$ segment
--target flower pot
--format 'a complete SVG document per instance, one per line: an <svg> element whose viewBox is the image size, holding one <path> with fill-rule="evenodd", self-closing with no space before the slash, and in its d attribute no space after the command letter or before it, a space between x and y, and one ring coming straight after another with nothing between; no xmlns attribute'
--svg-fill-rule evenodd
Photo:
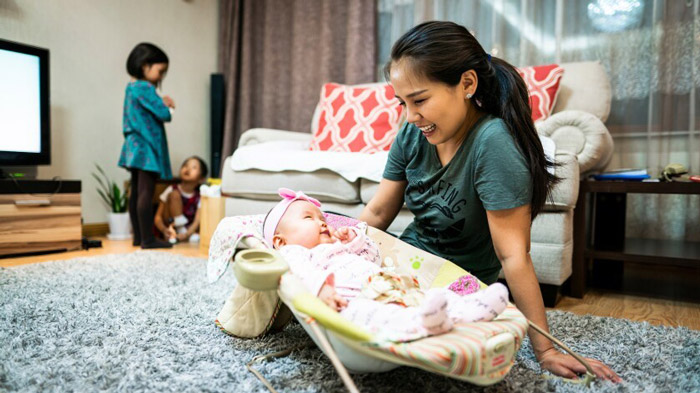
<svg viewBox="0 0 700 393"><path fill-rule="evenodd" d="M113 240L125 240L131 238L131 228L129 214L125 212L126 213L109 213L108 217L110 233L107 235L108 239Z"/></svg>

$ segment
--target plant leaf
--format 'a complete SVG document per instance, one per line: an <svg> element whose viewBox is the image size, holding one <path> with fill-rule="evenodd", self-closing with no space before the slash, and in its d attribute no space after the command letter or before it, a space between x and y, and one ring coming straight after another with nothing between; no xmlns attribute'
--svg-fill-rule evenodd
<svg viewBox="0 0 700 393"><path fill-rule="evenodd" d="M127 211L128 201L128 197L125 192L123 195L122 202L120 210L121 212L125 212Z"/></svg>
<svg viewBox="0 0 700 393"><path fill-rule="evenodd" d="M113 198L114 196L113 203L113 212L118 213L119 213L120 208L121 194L120 190L115 181L112 184Z"/></svg>
<svg viewBox="0 0 700 393"><path fill-rule="evenodd" d="M102 198L105 203L109 206L111 206L111 203L103 191L99 189L97 189L97 191Z"/></svg>
<svg viewBox="0 0 700 393"><path fill-rule="evenodd" d="M99 177L94 173L92 173L92 175L98 182L99 186L105 194L105 195L109 195L110 194L109 189ZM100 188L97 189L100 190Z"/></svg>

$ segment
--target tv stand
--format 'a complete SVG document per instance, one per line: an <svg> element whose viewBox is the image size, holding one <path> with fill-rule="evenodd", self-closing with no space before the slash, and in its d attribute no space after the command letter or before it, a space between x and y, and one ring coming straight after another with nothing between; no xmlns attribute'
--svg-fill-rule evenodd
<svg viewBox="0 0 700 393"><path fill-rule="evenodd" d="M58 251L76 250L81 248L81 182L74 180L32 180L2 179L0 183L0 258L19 255Z"/></svg>
<svg viewBox="0 0 700 393"><path fill-rule="evenodd" d="M13 178L20 180L35 180L37 176L38 170L37 166L26 166L20 167L14 166L12 167L0 167L0 180L8 179L10 180Z"/></svg>

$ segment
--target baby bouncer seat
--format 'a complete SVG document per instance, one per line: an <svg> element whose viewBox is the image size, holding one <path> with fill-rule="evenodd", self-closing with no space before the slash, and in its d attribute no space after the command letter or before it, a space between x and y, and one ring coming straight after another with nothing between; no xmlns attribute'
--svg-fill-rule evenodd
<svg viewBox="0 0 700 393"><path fill-rule="evenodd" d="M528 319L511 303L502 314L492 321L457 324L447 333L407 342L396 342L382 340L344 318L308 291L289 271L281 276L279 254L267 247L261 236L264 215L226 217L219 223L210 245L207 273L210 281L215 281L224 273L231 261L239 283L219 314L216 323L224 331L235 336L254 337L283 324L284 304L336 368L349 391L357 391L347 372L356 373L385 372L401 366L413 367L483 386L499 383L513 367L515 356L528 329ZM354 225L364 231L378 244L384 266L415 275L424 290L434 287L444 287L469 273L455 264L416 248L384 232L347 217L324 213L330 226ZM254 296L269 310L265 316L260 316L260 310L242 310ZM271 386L256 373L271 391ZM254 330L248 327L255 322Z"/></svg>

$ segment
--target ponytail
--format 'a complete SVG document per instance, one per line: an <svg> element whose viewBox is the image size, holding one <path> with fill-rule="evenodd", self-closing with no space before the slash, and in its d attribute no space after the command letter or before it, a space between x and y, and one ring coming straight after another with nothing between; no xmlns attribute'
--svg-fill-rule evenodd
<svg viewBox="0 0 700 393"><path fill-rule="evenodd" d="M452 22L432 21L416 26L403 35L392 47L391 58L383 70L388 77L392 64L403 58L410 58L412 66L428 78L452 86L459 85L463 72L474 69L478 79L478 87L472 99L475 106L480 110L503 120L528 164L532 183L531 218L534 219L542 209L554 185L560 180L546 169L556 165L546 158L542 145L531 117L531 110L527 86L515 68L504 60L488 55L471 33L465 28Z"/></svg>
<svg viewBox="0 0 700 393"><path fill-rule="evenodd" d="M501 59L493 57L488 60L488 68L493 71L488 73L479 79L479 84L475 96L475 104L479 109L503 120L528 164L531 176L533 191L531 205L531 214L532 220L539 214L551 193L552 188L559 180L554 174L550 173L547 169L556 165L545 156L542 144L531 117L531 109L529 101L529 94L526 84L515 68L507 62ZM488 86L482 86L485 81Z"/></svg>

